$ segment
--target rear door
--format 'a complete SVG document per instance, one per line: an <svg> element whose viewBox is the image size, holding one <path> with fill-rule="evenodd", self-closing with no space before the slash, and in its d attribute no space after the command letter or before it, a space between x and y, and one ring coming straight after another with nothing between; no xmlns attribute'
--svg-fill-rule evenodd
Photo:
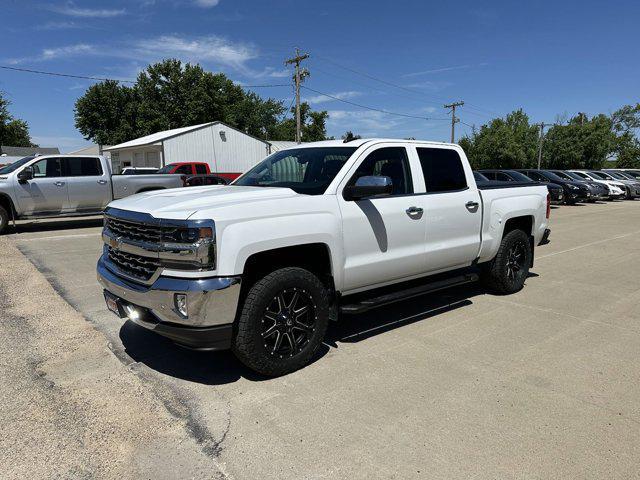
<svg viewBox="0 0 640 480"><path fill-rule="evenodd" d="M344 269L344 290L348 291L376 284L388 282L423 273L424 269L425 238L424 195L413 195L417 192L423 192L424 188L415 159L411 161L405 146L383 144L371 147L363 152L355 165L340 186L338 192L338 200L342 217L345 264ZM343 188L354 183L359 177L370 175L390 176L394 189L391 195L355 201L346 201L343 196Z"/></svg>
<svg viewBox="0 0 640 480"><path fill-rule="evenodd" d="M444 147L424 147L416 146L416 152L422 169L426 190L425 201L426 237L426 272L432 272L470 265L476 258L479 252L482 217L482 208L480 196L474 181L468 163L464 163L456 149Z"/></svg>
<svg viewBox="0 0 640 480"><path fill-rule="evenodd" d="M63 176L61 158L57 157L49 157L37 161L31 164L34 173L32 179L24 183L16 183L17 200L21 211L26 215L53 214L66 212L69 208L68 199L67 179Z"/></svg>
<svg viewBox="0 0 640 480"><path fill-rule="evenodd" d="M200 175L205 175L209 173L207 167L207 165L205 164L200 163L195 165L195 174Z"/></svg>
<svg viewBox="0 0 640 480"><path fill-rule="evenodd" d="M65 157L63 160L63 171L67 179L70 210L74 212L91 211L102 211L111 200L111 194L110 179L108 173L103 170L100 159L96 157Z"/></svg>

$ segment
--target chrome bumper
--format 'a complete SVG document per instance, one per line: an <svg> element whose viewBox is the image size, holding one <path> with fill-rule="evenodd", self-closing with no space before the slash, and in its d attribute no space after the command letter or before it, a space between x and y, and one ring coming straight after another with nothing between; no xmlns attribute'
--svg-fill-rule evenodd
<svg viewBox="0 0 640 480"><path fill-rule="evenodd" d="M148 329L158 330L159 324L166 323L171 324L175 327L196 328L214 327L233 324L239 300L241 277L216 277L204 279L189 279L166 277L158 277L151 286L135 283L118 276L108 269L102 256L99 260L97 266L98 281L104 289L127 304L142 308L146 314L131 320ZM175 308L175 293L187 295L188 316L184 317Z"/></svg>

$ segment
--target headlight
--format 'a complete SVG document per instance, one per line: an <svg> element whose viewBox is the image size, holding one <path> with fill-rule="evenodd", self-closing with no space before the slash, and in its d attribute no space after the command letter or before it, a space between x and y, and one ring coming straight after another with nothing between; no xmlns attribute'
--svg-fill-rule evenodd
<svg viewBox="0 0 640 480"><path fill-rule="evenodd" d="M163 240L165 241L186 244L193 244L201 240L209 240L213 239L213 229L210 227L198 227L194 228L179 228L172 232L167 232L163 234Z"/></svg>

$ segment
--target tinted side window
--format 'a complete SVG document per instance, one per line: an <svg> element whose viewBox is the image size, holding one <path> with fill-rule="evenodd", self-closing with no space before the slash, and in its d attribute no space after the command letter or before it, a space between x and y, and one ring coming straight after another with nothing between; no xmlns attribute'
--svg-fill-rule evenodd
<svg viewBox="0 0 640 480"><path fill-rule="evenodd" d="M102 170L100 162L98 158L79 158L67 158L63 159L64 171L65 176L73 177L76 176L102 176Z"/></svg>
<svg viewBox="0 0 640 480"><path fill-rule="evenodd" d="M195 169L196 167L196 174L207 174L207 170L205 165L201 164L196 164Z"/></svg>
<svg viewBox="0 0 640 480"><path fill-rule="evenodd" d="M492 180L496 180L496 172L483 172L481 173L489 179Z"/></svg>
<svg viewBox="0 0 640 480"><path fill-rule="evenodd" d="M451 149L431 148L423 148L419 147L417 150L424 176L427 192L441 192L461 190L467 188L466 178L461 159L459 155L456 151Z"/></svg>
<svg viewBox="0 0 640 480"><path fill-rule="evenodd" d="M391 178L393 186L393 190L392 195L399 195L413 193L413 189L409 163L405 147L386 147L374 151L368 155L358 168L348 184L354 185L358 178L365 176L387 176Z"/></svg>
<svg viewBox="0 0 640 480"><path fill-rule="evenodd" d="M177 168L174 173L177 174L190 174L192 173L191 169L191 165L182 165Z"/></svg>
<svg viewBox="0 0 640 480"><path fill-rule="evenodd" d="M45 178L61 177L62 173L61 158L47 158L34 163L32 166L34 174L34 178Z"/></svg>
<svg viewBox="0 0 640 480"><path fill-rule="evenodd" d="M546 180L543 176L536 172L530 171L525 172L525 174L530 178L536 181L542 181L542 182L546 181Z"/></svg>
<svg viewBox="0 0 640 480"><path fill-rule="evenodd" d="M509 176L501 172L497 172L496 177L497 180L500 181L513 181L513 179Z"/></svg>

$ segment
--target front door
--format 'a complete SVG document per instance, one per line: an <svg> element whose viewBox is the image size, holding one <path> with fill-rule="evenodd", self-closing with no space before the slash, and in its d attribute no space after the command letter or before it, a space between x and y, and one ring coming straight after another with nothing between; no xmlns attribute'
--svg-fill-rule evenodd
<svg viewBox="0 0 640 480"><path fill-rule="evenodd" d="M339 189L338 200L342 215L343 235L345 264L343 290L347 292L375 284L390 282L422 273L424 269L425 240L424 195L414 195L415 166L413 174L406 148L402 146L383 146L370 148L364 153L357 169ZM357 178L371 175L389 176L393 183L393 193L387 196L347 202L342 195L342 190L345 186L354 184Z"/></svg>
<svg viewBox="0 0 640 480"><path fill-rule="evenodd" d="M21 210L24 215L54 214L68 211L68 196L67 179L62 174L62 159L55 157L49 157L37 161L31 164L34 174L32 179L25 182L16 184L17 200Z"/></svg>

